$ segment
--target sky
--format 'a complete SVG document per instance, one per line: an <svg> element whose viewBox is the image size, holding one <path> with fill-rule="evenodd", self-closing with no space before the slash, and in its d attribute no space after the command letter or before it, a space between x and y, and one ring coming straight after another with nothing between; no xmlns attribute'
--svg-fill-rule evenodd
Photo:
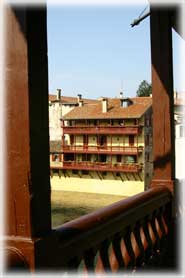
<svg viewBox="0 0 185 278"><path fill-rule="evenodd" d="M139 17L143 10L148 11L147 4L138 5L95 6L73 5L48 6L47 15L48 39L49 84L49 92L54 94L57 88L62 88L62 95L75 96L80 93L83 97L90 98L97 98L102 96L111 97L119 96L119 92L123 91L125 97L130 97L135 96L140 83L144 80L151 82L150 34L149 17L132 29L130 25L133 20ZM179 44L179 36L173 32L174 42L174 71L178 72L180 58L178 54ZM179 75L175 75L174 88L178 90L182 90L182 84L180 84Z"/></svg>

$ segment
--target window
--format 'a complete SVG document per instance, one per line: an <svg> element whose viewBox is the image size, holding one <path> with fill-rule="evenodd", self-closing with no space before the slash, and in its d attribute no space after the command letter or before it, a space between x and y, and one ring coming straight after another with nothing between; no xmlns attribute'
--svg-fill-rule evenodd
<svg viewBox="0 0 185 278"><path fill-rule="evenodd" d="M136 157L134 156L127 156L127 163L135 163L136 161Z"/></svg>
<svg viewBox="0 0 185 278"><path fill-rule="evenodd" d="M117 162L120 163L122 162L122 156L121 155L117 155Z"/></svg>
<svg viewBox="0 0 185 278"><path fill-rule="evenodd" d="M100 155L100 162L106 162L106 157L108 156L104 155Z"/></svg>
<svg viewBox="0 0 185 278"><path fill-rule="evenodd" d="M70 135L70 144L73 145L74 143L74 135Z"/></svg>
<svg viewBox="0 0 185 278"><path fill-rule="evenodd" d="M74 161L74 154L65 154L64 157L64 161Z"/></svg>
<svg viewBox="0 0 185 278"><path fill-rule="evenodd" d="M52 159L52 161L57 162L61 161L60 160L60 155L58 154L53 154Z"/></svg>
<svg viewBox="0 0 185 278"><path fill-rule="evenodd" d="M83 135L83 145L88 145L88 135Z"/></svg>
<svg viewBox="0 0 185 278"><path fill-rule="evenodd" d="M134 144L134 135L129 135L129 146L133 146Z"/></svg>
<svg viewBox="0 0 185 278"><path fill-rule="evenodd" d="M99 143L102 147L103 146L107 144L107 136L103 135L101 137L100 135Z"/></svg>
<svg viewBox="0 0 185 278"><path fill-rule="evenodd" d="M118 123L119 125L123 126L124 124L124 120L119 120Z"/></svg>
<svg viewBox="0 0 185 278"><path fill-rule="evenodd" d="M180 137L185 137L185 126L180 126Z"/></svg>

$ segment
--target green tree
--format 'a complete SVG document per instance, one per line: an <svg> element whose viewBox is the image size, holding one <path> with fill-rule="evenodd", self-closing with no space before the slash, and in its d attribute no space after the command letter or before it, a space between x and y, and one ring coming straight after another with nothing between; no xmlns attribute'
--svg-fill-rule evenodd
<svg viewBox="0 0 185 278"><path fill-rule="evenodd" d="M145 80L143 80L140 84L138 89L136 93L137 96L139 97L143 97L150 96L150 95L152 92L152 88L151 84L150 84Z"/></svg>

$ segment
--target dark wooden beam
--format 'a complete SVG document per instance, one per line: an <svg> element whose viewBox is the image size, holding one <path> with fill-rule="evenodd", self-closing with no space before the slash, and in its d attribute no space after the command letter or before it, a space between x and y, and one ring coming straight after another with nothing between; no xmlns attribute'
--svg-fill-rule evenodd
<svg viewBox="0 0 185 278"><path fill-rule="evenodd" d="M6 44L5 75L5 91L6 135L7 140L6 149L6 213L7 211L5 233L7 238L8 248L18 249L18 253L22 254L30 268L34 268L35 262L34 253L35 243L35 238L41 237L51 231L50 185L49 156L49 140L48 117L48 84L47 51L46 8L36 8L16 7L6 5L6 22L5 36Z"/></svg>
<svg viewBox="0 0 185 278"><path fill-rule="evenodd" d="M152 69L152 85L153 107L153 142L154 174L152 182L152 186L165 185L173 191L173 187L175 175L175 155L174 132L174 119L173 108L174 104L173 95L173 73L172 50L172 40L171 17L171 12L164 8L151 7L150 23L151 33L151 47Z"/></svg>

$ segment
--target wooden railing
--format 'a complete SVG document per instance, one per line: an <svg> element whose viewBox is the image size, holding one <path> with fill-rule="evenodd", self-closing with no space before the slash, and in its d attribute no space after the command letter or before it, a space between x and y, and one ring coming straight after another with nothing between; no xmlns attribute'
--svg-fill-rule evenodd
<svg viewBox="0 0 185 278"><path fill-rule="evenodd" d="M113 272L123 271L129 269L134 270L144 268L156 270L157 266L163 266L164 260L170 254L166 254L167 248L173 242L168 242L167 238L169 233L172 228L172 197L170 191L165 187L156 187L147 191L118 202L69 222L54 230L48 238L46 237L43 244L46 248L42 258L42 267L46 266L50 269L61 269L67 271L102 272L108 271Z"/></svg>
<svg viewBox="0 0 185 278"><path fill-rule="evenodd" d="M92 127L88 126L62 126L63 132L65 134L138 134L140 129L139 128L137 125L133 126L115 126L109 125L111 126L96 126Z"/></svg>
<svg viewBox="0 0 185 278"><path fill-rule="evenodd" d="M141 164L133 163L128 164L116 163L99 162L81 161L78 162L74 161L64 161L62 167L60 168L65 169L87 170L100 171L105 171L124 172L138 172L142 170L142 166Z"/></svg>
<svg viewBox="0 0 185 278"><path fill-rule="evenodd" d="M139 153L143 151L143 146L135 147L137 146L116 146L98 145L93 146L87 145L63 145L62 147L62 151L66 153L71 153L69 152L77 153L81 153L79 152L86 153L105 153L122 154L129 154L136 155Z"/></svg>

